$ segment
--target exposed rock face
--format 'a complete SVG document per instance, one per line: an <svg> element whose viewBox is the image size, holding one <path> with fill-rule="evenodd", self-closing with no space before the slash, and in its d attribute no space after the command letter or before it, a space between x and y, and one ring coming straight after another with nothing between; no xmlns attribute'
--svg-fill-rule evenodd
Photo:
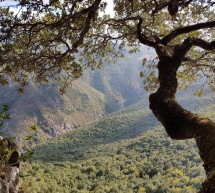
<svg viewBox="0 0 215 193"><path fill-rule="evenodd" d="M19 185L19 168L16 166L6 166L5 168L1 168L0 185L0 192L3 193L18 193Z"/></svg>

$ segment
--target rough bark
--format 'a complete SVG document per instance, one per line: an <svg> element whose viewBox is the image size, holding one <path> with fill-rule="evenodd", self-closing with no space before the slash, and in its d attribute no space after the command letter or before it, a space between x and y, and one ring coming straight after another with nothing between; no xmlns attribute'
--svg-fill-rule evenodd
<svg viewBox="0 0 215 193"><path fill-rule="evenodd" d="M176 75L178 68L180 65L180 60L175 60L177 59L169 56L160 58L160 62L158 63L159 77L160 86L156 93L151 94L149 99L150 101L150 108L158 119L161 122L169 136L173 139L181 140L186 139L195 138L196 142L199 149L199 153L204 163L204 167L206 172L207 178L205 182L202 185L201 193L210 193L215 192L215 123L207 118L203 118L184 109L177 103L175 96L176 91L178 85Z"/></svg>
<svg viewBox="0 0 215 193"><path fill-rule="evenodd" d="M16 151L17 147L14 142L8 139L5 139L1 138L0 141L0 146L2 150L0 153L0 193L18 193L19 185L19 154L17 150ZM12 152L10 155L10 151L12 151Z"/></svg>
<svg viewBox="0 0 215 193"><path fill-rule="evenodd" d="M1 171L2 173L0 177L0 192L3 193L18 193L19 185L19 168L15 166L7 166Z"/></svg>

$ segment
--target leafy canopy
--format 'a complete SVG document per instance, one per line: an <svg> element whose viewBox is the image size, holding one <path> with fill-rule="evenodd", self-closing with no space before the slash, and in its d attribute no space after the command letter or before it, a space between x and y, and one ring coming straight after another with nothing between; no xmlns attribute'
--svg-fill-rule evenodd
<svg viewBox="0 0 215 193"><path fill-rule="evenodd" d="M199 78L204 84L208 84L215 89L214 74L215 70L214 59L215 16L214 12L215 4L213 0L121 0L123 1L114 0L114 17L112 17L105 12L105 8L109 2L102 0L50 0L47 5L41 0L17 0L15 5L0 6L0 16L1 20L0 27L0 83L7 84L9 78L11 78L23 87L32 79L40 83L47 82L51 78L64 81L63 89L69 81L80 77L85 69L91 69L98 68L105 62L113 62L117 58L123 56L123 52L125 45L129 46L131 52L136 51L141 44L153 47L157 51L158 57L152 60L144 62L144 76L147 89L157 87L156 71L157 59L162 59L160 52L164 53L170 56L174 54L174 49L189 41L189 50L186 46L186 54L183 58L178 77L180 82L185 86L187 82L197 81Z"/></svg>

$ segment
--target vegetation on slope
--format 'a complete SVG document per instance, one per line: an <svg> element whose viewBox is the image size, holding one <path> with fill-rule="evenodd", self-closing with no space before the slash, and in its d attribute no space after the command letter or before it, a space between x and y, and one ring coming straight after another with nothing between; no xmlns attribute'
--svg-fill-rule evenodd
<svg viewBox="0 0 215 193"><path fill-rule="evenodd" d="M124 53L125 57L120 59L116 64L108 65L104 65L103 69L91 71L90 74L85 73L85 79L87 76L87 82L97 90L101 92L105 95L108 104L114 104L106 107L106 112L112 112L118 110L123 107L133 104L138 101L144 96L146 92L144 89L142 80L139 76L139 74L142 69L142 60L148 54L154 54L149 51L147 51L145 47L140 47L141 52L134 53L132 56L126 51Z"/></svg>
<svg viewBox="0 0 215 193"><path fill-rule="evenodd" d="M25 169L22 176L26 176L23 183L26 185L29 192L42 193L46 192L59 193L85 193L89 192L102 193L110 192L115 193L126 192L130 193L135 192L142 193L144 192L153 193L187 192L192 193L199 189L204 178L204 174L200 159L193 141L181 142L183 141L173 141L160 129L155 129L144 132L140 137L133 139L117 141L112 143L106 144L89 145L88 143L83 147L79 146L81 138L74 133L77 138L77 140L71 148L69 139L65 139L65 145L62 149L62 144L58 146L58 144L52 145L52 151L57 151L55 155L44 151L42 160L38 160L24 165ZM75 144L78 144L76 149ZM55 158L51 156L57 156Z"/></svg>
<svg viewBox="0 0 215 193"><path fill-rule="evenodd" d="M105 70L86 72L83 78L72 82L64 95L60 95L58 90L59 84L51 82L50 85L46 85L38 86L33 83L29 84L24 93L20 95L17 91L18 87L12 83L5 87L0 87L0 104L8 104L10 107L11 120L5 125L4 135L8 136L17 136L18 141L22 141L23 136L28 135L28 129L33 125L37 125L38 129L35 138L35 142L43 141L47 138L58 135L66 131L71 130L90 123L100 118L105 114L118 110L125 105L131 104L139 100L143 97L145 92L142 85L142 82L138 74L141 64L141 60L136 61L137 56L141 59L140 53L136 53L133 57L127 56L123 59L119 60L117 65L105 66Z"/></svg>
<svg viewBox="0 0 215 193"><path fill-rule="evenodd" d="M39 145L35 149L35 158L31 162L24 165L23 176L26 176L23 181L23 187L26 186L28 191L37 193L50 192L68 193L73 192L81 193L92 192L100 193L111 192L140 192L157 193L184 192L191 193L196 192L205 178L201 160L198 154L197 149L193 140L181 141L173 141L166 135L164 131L156 126L158 123L148 110L143 109L148 105L146 101L141 101L129 107L105 117L99 121L71 132L69 132L60 137L54 139L48 143ZM204 97L210 101L207 106L203 99L199 104L194 100L186 103L189 107L204 112L215 111L210 94ZM179 99L183 105L187 97ZM208 113L212 119L214 119L213 113Z"/></svg>
<svg viewBox="0 0 215 193"><path fill-rule="evenodd" d="M21 95L16 92L17 87L15 85L10 88L6 89L2 98L1 96L1 102L4 104L9 104L10 108L11 119L5 125L4 134L8 136L16 136L19 142L22 140L23 136L26 136L29 130L28 130L32 125L36 125L38 127L37 132L35 138L35 143L39 140L43 140L48 137L52 136L56 136L57 134L65 132L67 130L71 130L80 126L88 123L95 120L102 116L105 112L104 103L105 99L103 94L88 86L88 84L82 81L77 81L73 83L73 84L65 95L61 95L55 85L35 87L37 86L31 83L26 89L25 93Z"/></svg>

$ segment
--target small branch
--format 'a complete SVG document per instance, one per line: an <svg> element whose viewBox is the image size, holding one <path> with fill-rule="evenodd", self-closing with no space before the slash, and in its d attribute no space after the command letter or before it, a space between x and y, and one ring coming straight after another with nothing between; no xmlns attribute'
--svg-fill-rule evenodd
<svg viewBox="0 0 215 193"><path fill-rule="evenodd" d="M143 21L143 19L139 16L135 16L137 17L131 17L120 19L109 19L104 22L107 23L113 21L115 23L123 23L125 26L125 22L128 21L133 21L137 20L138 21L137 28L137 37L142 44L153 47L155 46L155 42L151 41L150 38L146 37L147 36L143 34L141 28ZM158 37L152 36L151 35L151 39L154 39L158 41L159 40Z"/></svg>
<svg viewBox="0 0 215 193"><path fill-rule="evenodd" d="M143 19L140 17L138 17L139 23L138 21L137 28L137 37L142 44L152 47L155 47L157 45L155 41L149 40L150 39L143 34L142 33L141 26L143 22ZM159 40L158 39L157 37L153 37L153 39Z"/></svg>
<svg viewBox="0 0 215 193"><path fill-rule="evenodd" d="M162 2L158 4L159 3L155 0L153 1L155 4L155 8L152 12L152 15L154 15L163 9L167 7L168 7L171 2L171 1L166 2ZM195 0L190 0L186 2L182 1L179 0L179 7L180 5L183 9L183 7L187 7L190 3L194 1Z"/></svg>
<svg viewBox="0 0 215 193"><path fill-rule="evenodd" d="M154 1L154 2L156 5L155 9L152 11L152 15L156 14L157 13L161 10L165 8L169 5L169 2L165 2L158 4L157 1Z"/></svg>

